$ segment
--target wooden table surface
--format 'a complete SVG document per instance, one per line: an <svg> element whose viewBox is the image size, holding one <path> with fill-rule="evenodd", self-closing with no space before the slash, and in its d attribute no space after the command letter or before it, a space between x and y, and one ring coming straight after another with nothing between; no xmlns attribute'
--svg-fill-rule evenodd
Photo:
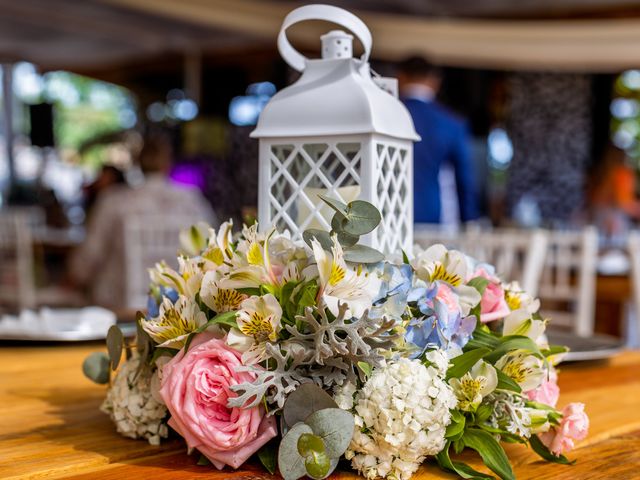
<svg viewBox="0 0 640 480"><path fill-rule="evenodd" d="M107 416L97 410L105 394L105 388L91 383L81 374L81 362L89 352L100 349L102 345L78 345L73 346L21 347L0 346L0 479L151 479L155 480L206 479L264 480L273 478L255 464L243 470L218 472L212 467L195 466L197 458L188 456L183 443L178 440L168 441L158 448L144 442L119 437ZM607 362L575 364L563 366L560 378L561 393L560 406L572 401L585 402L591 421L590 436L569 456L578 460L575 466L552 465L538 460L536 456L520 446L509 446L508 450L518 479L558 479L575 480L598 479L640 479L640 352L627 352ZM441 472L434 465L424 465L413 479L456 478ZM332 474L331 479L355 479L354 474L340 472ZM465 455L464 459L476 466L473 455Z"/></svg>

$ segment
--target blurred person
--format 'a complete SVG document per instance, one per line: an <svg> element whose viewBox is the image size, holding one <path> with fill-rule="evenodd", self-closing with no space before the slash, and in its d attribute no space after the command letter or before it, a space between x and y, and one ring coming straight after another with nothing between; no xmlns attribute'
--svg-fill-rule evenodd
<svg viewBox="0 0 640 480"><path fill-rule="evenodd" d="M124 173L116 167L111 165L104 165L93 182L84 186L83 188L84 200L85 204L84 207L88 218L91 214L98 198L111 187L118 185L126 185L126 181Z"/></svg>
<svg viewBox="0 0 640 480"><path fill-rule="evenodd" d="M114 309L125 308L126 285L125 278L125 260L124 225L128 216L137 215L196 218L206 222L213 226L217 226L217 219L211 207L197 189L172 184L168 179L172 157L171 145L165 137L154 136L146 139L139 155L139 165L145 177L144 182L137 187L113 186L98 195L92 215L88 222L86 240L74 253L70 262L70 275L75 284L86 288L93 303Z"/></svg>
<svg viewBox="0 0 640 480"><path fill-rule="evenodd" d="M593 216L593 221L609 242L624 241L632 222L640 219L640 202L636 196L636 172L628 162L628 158L624 151L610 144L605 151L604 158L591 174L589 197Z"/></svg>
<svg viewBox="0 0 640 480"><path fill-rule="evenodd" d="M448 217L449 212L443 212L442 205L441 185L439 179L442 171L445 183L455 184L457 194L459 218L462 223L478 219L478 203L473 164L470 149L470 137L465 123L437 101L436 97L440 88L442 79L440 69L423 58L414 56L406 59L399 66L398 78L401 99L411 114L417 132L422 139L414 144L414 223L443 223L443 213ZM447 224L453 222L448 218Z"/></svg>

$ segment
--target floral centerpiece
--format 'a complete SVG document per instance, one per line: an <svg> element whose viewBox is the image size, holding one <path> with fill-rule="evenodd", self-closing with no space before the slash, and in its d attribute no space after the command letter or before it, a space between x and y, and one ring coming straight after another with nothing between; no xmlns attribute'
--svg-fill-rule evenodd
<svg viewBox="0 0 640 480"><path fill-rule="evenodd" d="M287 480L328 477L342 458L365 478L409 479L425 460L433 457L439 466L467 478L492 478L454 459L465 448L477 451L487 467L503 480L515 478L501 442L527 444L547 461L570 464L564 454L587 435L588 421L581 403L558 407L557 364L566 349L548 345L544 332L547 321L538 315L539 302L522 291L516 283L503 283L491 266L438 244L394 260L358 243L359 237L375 229L381 218L375 207L361 200L346 204L327 198L322 199L335 211L330 232L315 230L305 232L306 243L292 241L288 232L259 233L255 224L234 235L230 221L215 231L199 224L180 236L186 253L179 257L177 272L162 262L152 270L148 312L139 315L136 341L125 340L118 327L112 327L107 338L108 355L96 352L84 362L86 375L110 386L102 409L111 416L120 434L157 444L172 431L184 438L190 452L200 452L200 463L222 468L238 468L255 455L271 473L278 471Z"/></svg>

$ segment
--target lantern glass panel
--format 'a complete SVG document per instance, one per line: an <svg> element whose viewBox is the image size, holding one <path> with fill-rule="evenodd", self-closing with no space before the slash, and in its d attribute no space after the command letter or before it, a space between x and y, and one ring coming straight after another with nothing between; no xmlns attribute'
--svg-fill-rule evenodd
<svg viewBox="0 0 640 480"><path fill-rule="evenodd" d="M356 142L301 142L271 145L269 149L269 203L271 224L280 229L288 229L293 233L295 238L299 238L304 230L311 228L329 229L333 211L327 206L317 207L322 204L318 196L323 194L340 200L347 203L360 197L360 176L362 143Z"/></svg>

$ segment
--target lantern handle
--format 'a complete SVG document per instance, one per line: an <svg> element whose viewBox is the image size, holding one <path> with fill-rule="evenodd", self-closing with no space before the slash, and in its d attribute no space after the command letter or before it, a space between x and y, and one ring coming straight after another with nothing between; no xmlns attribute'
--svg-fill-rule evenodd
<svg viewBox="0 0 640 480"><path fill-rule="evenodd" d="M286 35L286 29L296 23L309 20L324 20L337 24L346 28L352 32L360 40L364 47L364 52L360 60L366 63L370 55L372 44L372 37L370 32L365 23L359 18L353 14L341 8L329 5L319 4L314 4L300 7L292 11L285 17L278 36L278 48L281 55L290 67L300 72L304 70L307 58L292 47Z"/></svg>

